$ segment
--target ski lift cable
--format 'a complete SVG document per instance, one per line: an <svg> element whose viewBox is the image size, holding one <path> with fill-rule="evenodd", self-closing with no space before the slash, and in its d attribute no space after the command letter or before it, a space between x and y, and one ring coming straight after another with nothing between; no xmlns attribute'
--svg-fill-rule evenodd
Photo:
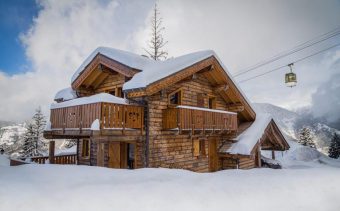
<svg viewBox="0 0 340 211"><path fill-rule="evenodd" d="M270 59L265 60L254 65L249 68L239 72L240 73L236 73L233 77L237 77L244 74L256 69L260 67L278 60L282 58L300 51L324 41L336 36L340 34L340 27L337 28L318 37L305 42L299 45L288 51L284 51L278 54Z"/></svg>
<svg viewBox="0 0 340 211"><path fill-rule="evenodd" d="M314 53L305 57L299 59L295 61L290 63L291 64L297 63L309 58L316 55L329 50L338 46L340 46L340 43L337 44L332 46L331 46L325 49ZM238 83L242 83L248 81L262 76L270 73L281 69L285 67L287 67L287 65L283 65L283 66L278 67L271 70L258 75L256 75L247 79L239 81L238 82Z"/></svg>
<svg viewBox="0 0 340 211"><path fill-rule="evenodd" d="M272 58L270 59L265 60L254 65L249 68L234 75L234 77L238 77L240 75L244 74L260 67L278 60L284 57L294 53L298 52L307 48L311 46L319 43L331 38L340 34L340 30L336 29L322 35L321 34L320 38L328 34L330 34L320 40L315 40L319 37L315 38L297 46L294 48L288 51L284 51L278 54ZM303 46L307 44L309 45L305 46Z"/></svg>

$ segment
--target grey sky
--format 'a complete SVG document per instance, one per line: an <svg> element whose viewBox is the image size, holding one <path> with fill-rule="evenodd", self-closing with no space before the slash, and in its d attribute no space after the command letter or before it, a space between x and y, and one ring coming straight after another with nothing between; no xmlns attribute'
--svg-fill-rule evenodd
<svg viewBox="0 0 340 211"><path fill-rule="evenodd" d="M104 45L131 51L142 54L150 31L148 27L153 1L75 1L41 1L43 7L29 32L25 32L21 38L26 47L26 52L34 67L31 72L12 76L8 76L0 72L0 97L8 100L0 106L3 120L24 120L30 117L38 105L42 105L43 109L47 111L56 91L70 85L70 79L74 71L89 54L98 46ZM310 0L288 1L185 1L174 0L172 1L159 1L159 5L166 29L165 36L169 42L167 46L170 56L177 56L199 50L208 49L214 49L232 74L240 70L272 56L340 26L340 1L314 1ZM340 48L338 48L295 65L294 70L298 76L298 86L292 89L284 86L284 74L289 68L240 84L249 99L255 102L266 102L292 109L296 109L319 101L316 94L317 90L324 90L329 80L340 72L333 64L340 61ZM340 43L340 35L333 39L298 54L259 69L235 80L240 80L281 65L335 43ZM338 94L339 87L333 90L329 96ZM327 110L319 115L327 115ZM314 108L316 114L320 113ZM333 81L336 85L339 81ZM334 103L340 103L336 99Z"/></svg>

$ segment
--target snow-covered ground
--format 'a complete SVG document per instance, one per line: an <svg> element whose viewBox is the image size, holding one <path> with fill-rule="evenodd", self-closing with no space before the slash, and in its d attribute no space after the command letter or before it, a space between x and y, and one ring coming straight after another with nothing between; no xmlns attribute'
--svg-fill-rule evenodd
<svg viewBox="0 0 340 211"><path fill-rule="evenodd" d="M277 170L269 169L235 170L227 170L214 173L196 173L184 170L166 169L151 169L121 170L97 167L56 165L26 165L14 167L0 166L0 210L13 211L23 210L27 211L36 210L76 210L89 211L98 210L102 211L109 210L203 210L273 210L277 211L284 210L340 210L340 169L312 160L307 162L303 161L291 168Z"/></svg>

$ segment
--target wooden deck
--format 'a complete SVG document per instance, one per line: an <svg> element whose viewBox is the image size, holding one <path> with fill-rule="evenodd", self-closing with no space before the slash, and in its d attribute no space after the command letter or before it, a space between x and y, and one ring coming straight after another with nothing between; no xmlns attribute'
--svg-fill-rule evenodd
<svg viewBox="0 0 340 211"><path fill-rule="evenodd" d="M191 131L193 135L197 130L206 133L210 133L237 132L237 114L231 113L220 112L204 110L200 110L187 108L170 108L163 110L163 130L178 129L181 133L185 131Z"/></svg>

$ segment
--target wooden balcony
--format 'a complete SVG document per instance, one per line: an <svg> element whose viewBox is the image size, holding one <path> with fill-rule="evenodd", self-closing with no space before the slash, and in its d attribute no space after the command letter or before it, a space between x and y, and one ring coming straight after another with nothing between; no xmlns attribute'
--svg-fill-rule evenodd
<svg viewBox="0 0 340 211"><path fill-rule="evenodd" d="M97 103L87 104L67 107L51 109L50 119L51 125L51 131L45 131L45 136L49 137L48 134L54 131L55 135L85 135L89 135L89 132L91 132L91 126L93 122L97 119L99 120L100 131L105 130L112 130L119 131L123 132L127 130L139 130L142 134L144 122L143 118L144 114L144 110L142 106L117 104L111 103L99 102Z"/></svg>
<svg viewBox="0 0 340 211"><path fill-rule="evenodd" d="M218 133L233 133L237 132L237 114L232 112L221 111L212 109L199 108L186 106L178 107L174 108L170 108L163 110L163 130L169 130L174 129L179 130L180 133L187 131L191 132L192 134L199 133L207 134Z"/></svg>

